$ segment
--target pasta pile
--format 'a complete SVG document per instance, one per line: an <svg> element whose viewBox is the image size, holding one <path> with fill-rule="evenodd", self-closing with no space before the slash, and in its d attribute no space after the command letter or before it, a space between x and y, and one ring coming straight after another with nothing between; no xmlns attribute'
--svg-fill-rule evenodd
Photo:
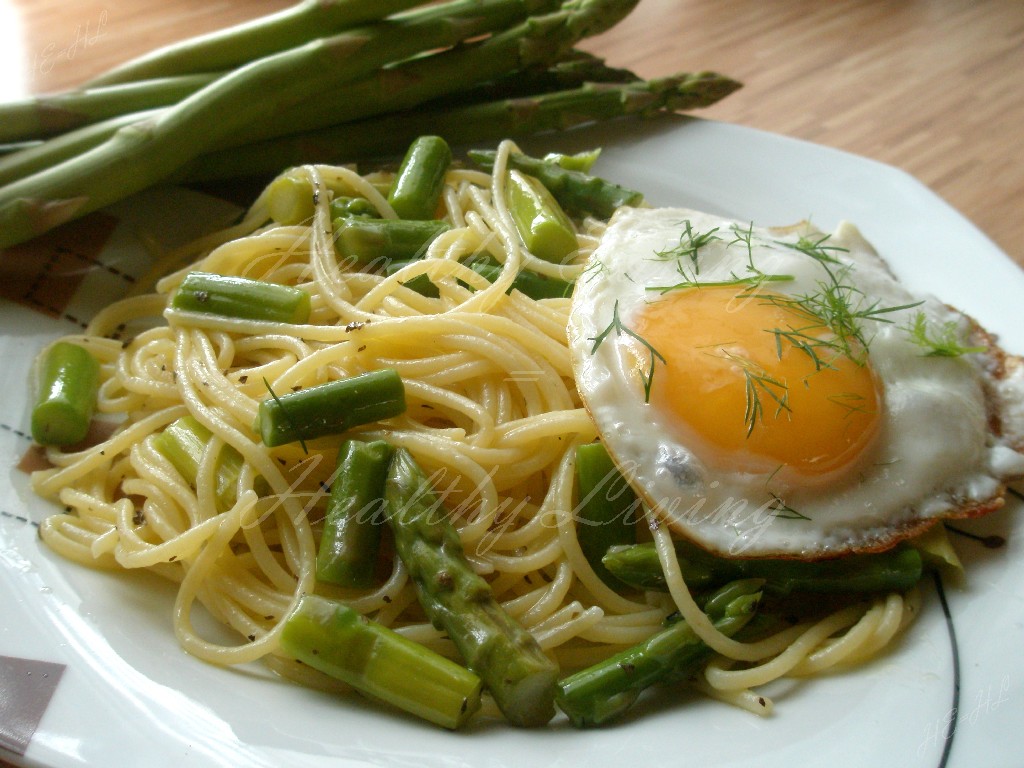
<svg viewBox="0 0 1024 768"><path fill-rule="evenodd" d="M647 519L671 590L667 593L615 593L593 573L575 536L574 449L598 436L576 392L566 338L570 299L534 300L507 288L520 268L571 281L579 276L601 233L600 221L581 225L578 256L570 265L549 264L526 252L503 203L504 160L515 145L503 143L492 174L456 168L447 171L443 216L452 228L433 241L426 256L389 275L347 270L336 259L328 201L339 192L368 199L382 218L395 217L383 193L389 174L360 175L349 167L307 166L288 173L313 185L316 201L313 219L299 227L270 224L265 192L238 226L193 245L194 264L159 281L154 294L128 298L105 309L74 342L87 347L103 366L98 411L119 424L110 437L77 453L47 449L51 468L33 474L34 491L64 508L41 525L41 536L53 550L72 560L99 568L148 569L177 583L172 626L183 649L211 663L236 664L262 659L279 671L314 686L327 681L290 661L278 648L282 622L301 595L314 592L342 599L356 610L447 656L456 657L453 643L426 620L401 560L394 558L378 587L359 592L316 583L316 545L339 438L266 448L252 429L259 402L270 396L382 368L394 368L405 383L409 409L398 417L359 428L360 436L407 448L432 478L475 569L489 581L498 600L567 671L587 665L650 636L676 610L718 655L696 682L703 691L763 714L772 703L753 689L784 675L815 674L839 663L861 661L885 646L916 612L916 595L889 594L806 619L755 644L729 639L713 628L683 582L667 528ZM299 286L313 297L310 320L298 326L172 310L167 300L189 269ZM155 434L188 413L212 432L193 488L152 444ZM228 446L244 459L234 506L218 510L214 485L217 460ZM235 644L205 638L192 621L199 606L238 635ZM503 264L493 284L461 262L483 252ZM440 289L437 299L421 295L404 284L422 273Z"/></svg>

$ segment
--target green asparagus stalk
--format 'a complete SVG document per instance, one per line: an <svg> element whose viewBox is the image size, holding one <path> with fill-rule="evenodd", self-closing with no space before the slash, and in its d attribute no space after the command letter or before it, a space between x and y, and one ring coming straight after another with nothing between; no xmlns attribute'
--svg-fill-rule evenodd
<svg viewBox="0 0 1024 768"><path fill-rule="evenodd" d="M578 242L574 225L551 194L539 181L516 170L510 170L505 181L506 200L509 212L524 244L530 253L546 261L562 264L578 250Z"/></svg>
<svg viewBox="0 0 1024 768"><path fill-rule="evenodd" d="M92 80L89 85L98 86L162 77L227 70L240 66L249 61L301 45L311 40L376 21L411 7L424 4L426 0L376 0L372 3L361 0L305 0L288 9L208 34L187 39L158 49L111 69Z"/></svg>
<svg viewBox="0 0 1024 768"><path fill-rule="evenodd" d="M99 383L100 365L84 347L68 342L56 342L44 351L38 365L38 396L31 415L31 430L34 441L42 445L68 446L81 442L86 437L95 407Z"/></svg>
<svg viewBox="0 0 1024 768"><path fill-rule="evenodd" d="M451 149L442 137L430 135L425 135L416 138L411 144L395 176L387 199L395 212L401 219L418 220L433 220L444 184L445 176L452 159Z"/></svg>
<svg viewBox="0 0 1024 768"><path fill-rule="evenodd" d="M578 88L588 83L633 83L641 81L640 77L630 70L608 66L603 59L575 49L567 53L565 58L546 67L531 67L463 90L444 97L443 103L448 109L475 104L526 97L535 97L548 93Z"/></svg>
<svg viewBox="0 0 1024 768"><path fill-rule="evenodd" d="M642 193L622 187L595 176L564 168L556 162L531 157L521 153L512 153L508 160L509 167L533 176L544 185L569 214L576 216L591 215L600 219L609 219L617 208L626 205L638 205L643 199ZM492 169L496 155L493 151L474 150L469 153L471 159L486 169Z"/></svg>
<svg viewBox="0 0 1024 768"><path fill-rule="evenodd" d="M304 595L284 622L280 645L285 652L313 668L342 681L364 693L445 728L458 729L480 708L481 681L478 676L455 663L385 627L362 616L344 604L314 595Z"/></svg>
<svg viewBox="0 0 1024 768"><path fill-rule="evenodd" d="M376 207L365 198L361 197L350 197L340 196L332 199L329 205L332 220L354 218L375 218L379 215Z"/></svg>
<svg viewBox="0 0 1024 768"><path fill-rule="evenodd" d="M580 728L602 725L623 715L645 689L653 685L678 682L692 675L713 655L713 651L698 637L687 623L680 619L641 643L595 665L575 673L560 681L557 703L573 725ZM755 579L729 583L709 599L704 609L716 628L730 637L741 629L752 617L760 599L760 582Z"/></svg>
<svg viewBox="0 0 1024 768"><path fill-rule="evenodd" d="M381 369L348 378L334 381L278 396L273 392L259 404L255 428L265 446L273 447L293 442L300 442L328 435L340 434L356 426L400 415L406 409L404 385L398 373L392 369Z"/></svg>
<svg viewBox="0 0 1024 768"><path fill-rule="evenodd" d="M238 277L199 272L187 274L171 299L170 306L175 309L246 319L294 324L306 323L310 315L311 299L307 292L299 288Z"/></svg>
<svg viewBox="0 0 1024 768"><path fill-rule="evenodd" d="M457 42L505 24L531 8L531 0L453 0L448 4L429 7L420 18L342 35L261 59L232 72L149 121L120 129L110 140L90 151L7 186L0 193L0 248L15 244L124 197L171 175L188 161L219 145L244 143L254 133L259 136L279 118L278 131L287 132L325 125L319 121L350 120L414 106L467 83L482 82L518 68L557 58L584 36L597 33L620 20L638 0L565 0L562 10L524 21L477 44L457 46L434 55L418 56L399 66L373 71L398 57ZM324 91L334 88L331 108L318 114L312 109L289 110L291 106L321 99ZM294 124L296 114L312 125Z"/></svg>
<svg viewBox="0 0 1024 768"><path fill-rule="evenodd" d="M612 546L626 546L636 543L636 520L638 516L638 503L636 495L619 471L602 443L591 443L578 446L576 452L577 493L576 520L577 536L584 555L596 574L612 588L621 588L624 584L610 572L601 559Z"/></svg>
<svg viewBox="0 0 1024 768"><path fill-rule="evenodd" d="M390 445L383 441L366 442L346 439L339 450L336 469L333 477L323 530L317 554L317 579L345 587L369 587L375 582L382 521L376 516L383 511L385 482L393 451Z"/></svg>
<svg viewBox="0 0 1024 768"><path fill-rule="evenodd" d="M155 117L158 111L152 110L147 112L133 113L122 115L78 128L44 141L35 142L17 151L0 158L0 187L50 167L87 151L110 139L120 128Z"/></svg>
<svg viewBox="0 0 1024 768"><path fill-rule="evenodd" d="M507 719L515 725L526 727L544 725L554 714L553 702L558 673L557 667L543 652L532 636L512 619L495 599L487 582L473 571L464 554L458 534L432 490L428 480L407 450L400 448L395 452L385 489L387 519L394 533L395 547L415 584L421 605L435 626L447 632L469 668L481 677Z"/></svg>
<svg viewBox="0 0 1024 768"><path fill-rule="evenodd" d="M526 269L521 269L513 280L508 292L516 290L535 300L551 298L566 298L572 295L574 284L570 282L556 278L548 277ZM467 263L471 269L484 277L493 283L497 279L502 267L497 263L481 260L474 260Z"/></svg>
<svg viewBox="0 0 1024 768"><path fill-rule="evenodd" d="M154 445L171 463L186 482L195 488L198 469L204 451L213 434L192 416L185 416L168 425L154 437ZM231 446L224 446L219 454L214 483L217 507L221 512L230 509L237 501L237 484L243 462L243 456ZM258 490L261 494L269 491L261 477Z"/></svg>
<svg viewBox="0 0 1024 768"><path fill-rule="evenodd" d="M180 179L194 182L273 174L284 168L312 162L346 162L362 159L375 159L399 153L418 135L432 131L442 134L450 144L469 144L569 128L590 122L610 120L631 115L644 116L708 106L740 87L735 81L713 73L683 74L667 78L623 84L594 83L542 95L501 99L451 108L445 104L342 124L326 130L307 132L207 154L181 171Z"/></svg>
<svg viewBox="0 0 1024 768"><path fill-rule="evenodd" d="M457 26L463 32L471 20L479 28L486 24L502 30L479 42L467 43L435 55L416 57L378 72L375 76L357 83L347 77L344 97L325 99L319 94L295 100L307 129L330 126L383 113L407 109L478 84L488 82L524 68L548 66L563 59L583 37L598 33L621 20L639 0L562 0L560 9L544 14L544 7L552 5L552 0L465 0L471 5L464 10L468 18ZM278 112L264 123L252 126L244 141L254 141L292 133L298 130L291 115ZM514 2L521 6L520 10L538 13L511 27L496 22L511 20L514 15L507 5ZM456 14L449 10L448 21ZM365 105L377 105L368 110Z"/></svg>
<svg viewBox="0 0 1024 768"><path fill-rule="evenodd" d="M907 590L920 580L922 572L922 560L919 552L911 547L899 547L885 552L853 555L822 561L805 561L776 558L726 558L713 555L685 542L678 541L676 547L684 580L693 589L713 587L726 581L742 578L760 578L765 580L765 592L783 596L794 592L825 593L854 593ZM611 548L603 558L604 565L619 579L641 589L666 590L664 577L656 550L651 543Z"/></svg>
<svg viewBox="0 0 1024 768"><path fill-rule="evenodd" d="M570 282L542 275L522 268L517 274L507 292L517 290L530 298L537 300L552 298L565 298L571 296L574 284ZM436 285L424 274L420 274L402 284L426 297L438 298L440 294ZM492 260L474 260L465 263L474 271L493 283L498 277L502 269L501 265ZM386 274L390 275L407 265L410 261L391 261L386 268Z"/></svg>
<svg viewBox="0 0 1024 768"><path fill-rule="evenodd" d="M213 82L218 75L200 74L156 79L111 86L82 89L29 98L0 104L0 141L18 141L47 138L85 125L128 114L145 111L174 104Z"/></svg>
<svg viewBox="0 0 1024 768"><path fill-rule="evenodd" d="M376 264L387 265L391 260L406 261L422 257L430 243L451 226L441 220L416 220L346 217L335 220L335 248L343 264L364 267Z"/></svg>

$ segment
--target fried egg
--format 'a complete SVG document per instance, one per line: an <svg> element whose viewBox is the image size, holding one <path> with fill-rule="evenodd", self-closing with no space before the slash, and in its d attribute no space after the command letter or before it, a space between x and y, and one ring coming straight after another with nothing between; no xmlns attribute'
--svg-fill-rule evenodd
<svg viewBox="0 0 1024 768"><path fill-rule="evenodd" d="M677 533L712 551L731 556L776 556L814 559L882 549L923 531L942 518L980 515L1001 507L1006 482L1024 476L1024 364L1005 354L972 320L931 296L916 296L904 287L854 226L845 222L828 235L806 223L786 228L764 228L687 209L622 208L608 224L574 292L569 338L577 387L612 458L648 506Z"/></svg>

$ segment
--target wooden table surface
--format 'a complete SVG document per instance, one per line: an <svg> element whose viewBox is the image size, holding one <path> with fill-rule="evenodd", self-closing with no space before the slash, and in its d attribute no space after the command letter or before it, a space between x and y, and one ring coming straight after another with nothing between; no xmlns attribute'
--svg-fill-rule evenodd
<svg viewBox="0 0 1024 768"><path fill-rule="evenodd" d="M616 28L582 46L646 77L686 70L714 69L745 82L745 88L700 114L710 118L754 127L839 148L899 167L917 177L964 214L1020 264L1024 266L1024 83L1024 1L1010 0L641 0L636 10ZM69 87L105 68L158 45L287 7L292 0L161 0L0 0L0 59L5 97Z"/></svg>

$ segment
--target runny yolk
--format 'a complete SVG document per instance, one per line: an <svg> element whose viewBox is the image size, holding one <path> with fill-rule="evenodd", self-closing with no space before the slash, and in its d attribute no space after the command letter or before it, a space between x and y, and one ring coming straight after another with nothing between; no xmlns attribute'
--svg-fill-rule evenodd
<svg viewBox="0 0 1024 768"><path fill-rule="evenodd" d="M790 306L780 306L764 298L737 295L736 287L704 287L673 292L644 308L632 328L665 359L655 363L649 401L688 435L694 435L706 448L705 462L720 469L765 472L786 468L809 480L822 479L856 459L878 430L879 384L869 365L837 350L833 333L814 317ZM785 333L802 333L803 339L786 340ZM853 357L864 352L855 346Z"/></svg>

